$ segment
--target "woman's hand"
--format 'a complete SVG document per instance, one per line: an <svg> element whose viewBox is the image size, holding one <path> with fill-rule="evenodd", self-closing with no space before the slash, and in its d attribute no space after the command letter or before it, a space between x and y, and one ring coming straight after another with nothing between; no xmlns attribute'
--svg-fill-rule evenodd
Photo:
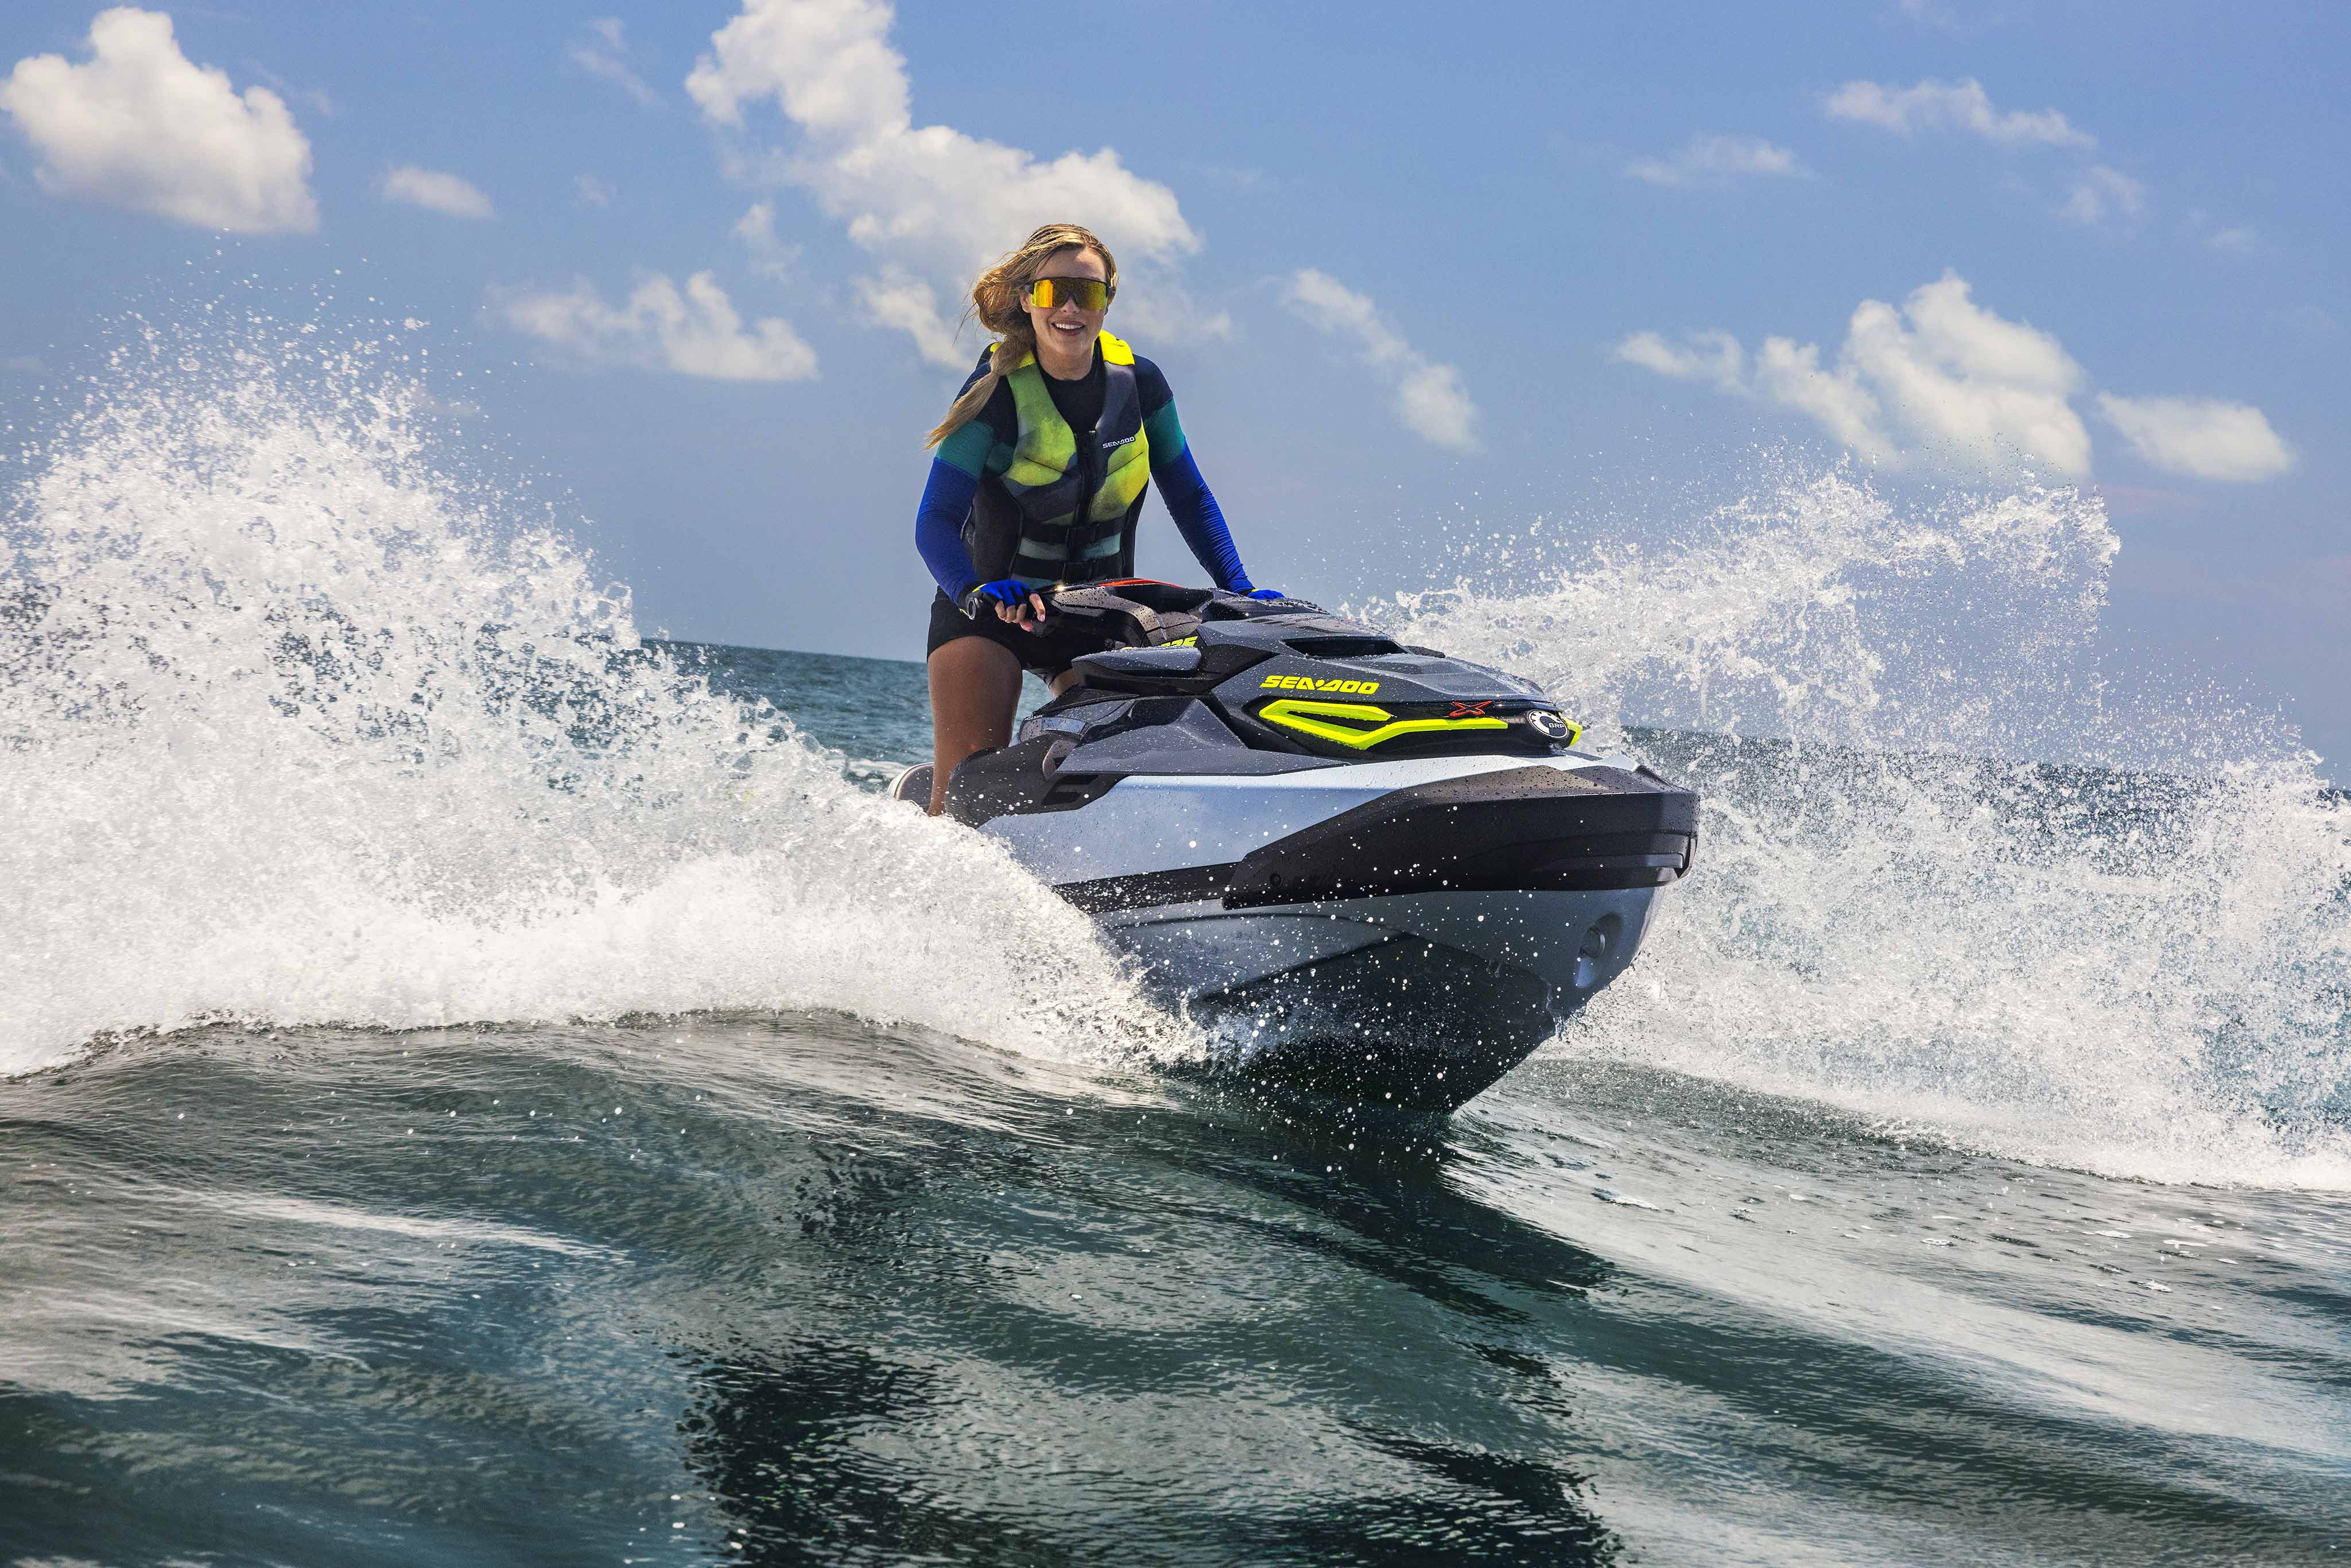
<svg viewBox="0 0 2351 1568"><path fill-rule="evenodd" d="M987 609L992 607L1000 621L1019 625L1023 630L1032 630L1031 621L1041 626L1047 610L1041 596L1018 579L1006 579L980 584L967 592L962 605L967 616L976 620Z"/></svg>
<svg viewBox="0 0 2351 1568"><path fill-rule="evenodd" d="M1236 570L1222 586L1226 591L1260 601L1275 601L1286 599L1287 595L1280 591L1257 588L1245 572Z"/></svg>

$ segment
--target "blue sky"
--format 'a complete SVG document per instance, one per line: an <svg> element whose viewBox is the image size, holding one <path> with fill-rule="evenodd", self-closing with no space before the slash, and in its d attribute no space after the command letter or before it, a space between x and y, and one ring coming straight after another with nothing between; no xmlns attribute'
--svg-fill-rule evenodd
<svg viewBox="0 0 2351 1568"><path fill-rule="evenodd" d="M1048 216L1091 222L1116 245L1128 280L1112 323L1165 367L1256 580L1332 599L1428 584L1440 528L1634 510L1668 532L1676 485L1735 491L1759 446L1852 455L1890 489L1929 497L2032 473L2098 486L2121 536L2107 637L2132 653L2282 701L2345 778L2351 737L2351 539L2346 539L2346 100L2351 16L2339 6L1907 3L1685 9L1146 4L1042 10L735 0L565 15L546 6L242 5L133 12L18 0L0 22L0 409L26 414L35 390L80 368L125 309L193 309L214 279L255 274L292 300L339 288L330 314L420 318L444 377L468 368L469 432L559 490L653 627L723 641L917 657L928 585L909 542L928 427L979 343L947 332L972 266ZM1144 564L1190 576L1163 517L1153 520Z"/></svg>

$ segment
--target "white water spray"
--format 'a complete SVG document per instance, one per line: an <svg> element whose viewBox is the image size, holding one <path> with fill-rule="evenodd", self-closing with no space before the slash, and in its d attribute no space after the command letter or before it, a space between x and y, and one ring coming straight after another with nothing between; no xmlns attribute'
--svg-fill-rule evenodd
<svg viewBox="0 0 2351 1568"><path fill-rule="evenodd" d="M1907 510L1846 476L1771 470L1746 500L1697 521L1669 546L1510 561L1511 592L1473 584L1406 598L1393 613L1406 639L1533 674L1613 739L1620 715L1754 738L1651 746L1707 799L1697 873L1668 893L1638 965L1565 1033L1561 1045L1832 1103L1881 1122L2030 1159L2160 1179L2351 1186L2351 813L2276 720L2206 698L2190 706L2117 702L2095 663L2094 638L2116 540L2095 499L2069 490L1959 498Z"/></svg>
<svg viewBox="0 0 2351 1568"><path fill-rule="evenodd" d="M421 433L422 389L381 368L384 346L321 350L308 333L256 321L234 349L152 330L125 350L6 504L0 643L0 1073L43 1068L111 1031L172 1029L204 1020L413 1026L731 1008L832 1008L1081 1059L1176 1048L1170 1021L1139 1000L1085 920L1021 875L987 841L857 790L780 716L726 699L637 639L625 590L599 583L590 559L516 497L444 472Z"/></svg>

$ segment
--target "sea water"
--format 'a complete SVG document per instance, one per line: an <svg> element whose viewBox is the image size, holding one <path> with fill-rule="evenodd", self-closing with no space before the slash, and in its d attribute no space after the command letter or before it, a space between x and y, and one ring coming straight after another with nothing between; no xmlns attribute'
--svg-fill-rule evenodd
<svg viewBox="0 0 2351 1568"><path fill-rule="evenodd" d="M11 466L0 589L0 1563L2325 1562L2351 1550L2351 817L2284 729L2206 695L2126 701L2093 651L2113 536L2093 495L2032 489L1901 501L1838 469L1767 463L1748 492L1630 544L1565 518L1366 612L1415 641L1530 673L1614 743L1705 790L1702 845L1632 970L1531 1062L1447 1122L1324 1121L1199 1071L1210 1048L1145 999L1089 926L977 837L883 800L881 782L928 746L919 665L645 640L580 534L459 460L392 350L256 321L231 346L152 332Z"/></svg>

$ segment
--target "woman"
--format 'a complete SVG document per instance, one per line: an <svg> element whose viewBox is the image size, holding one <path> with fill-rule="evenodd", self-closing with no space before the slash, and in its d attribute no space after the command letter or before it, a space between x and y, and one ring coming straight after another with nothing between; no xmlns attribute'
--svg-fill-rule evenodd
<svg viewBox="0 0 2351 1568"><path fill-rule="evenodd" d="M930 812L939 814L953 768L974 752L1008 744L1025 667L1062 691L1074 681L1070 660L1099 646L1047 630L1041 588L1133 576L1135 527L1149 480L1155 480L1187 546L1221 590L1278 599L1250 584L1219 510L1190 453L1164 375L1102 327L1118 281L1113 256L1094 235L1074 225L1043 226L974 283L971 311L998 338L928 440L935 454L915 522L916 547L940 587L931 607L927 664L935 737Z"/></svg>

